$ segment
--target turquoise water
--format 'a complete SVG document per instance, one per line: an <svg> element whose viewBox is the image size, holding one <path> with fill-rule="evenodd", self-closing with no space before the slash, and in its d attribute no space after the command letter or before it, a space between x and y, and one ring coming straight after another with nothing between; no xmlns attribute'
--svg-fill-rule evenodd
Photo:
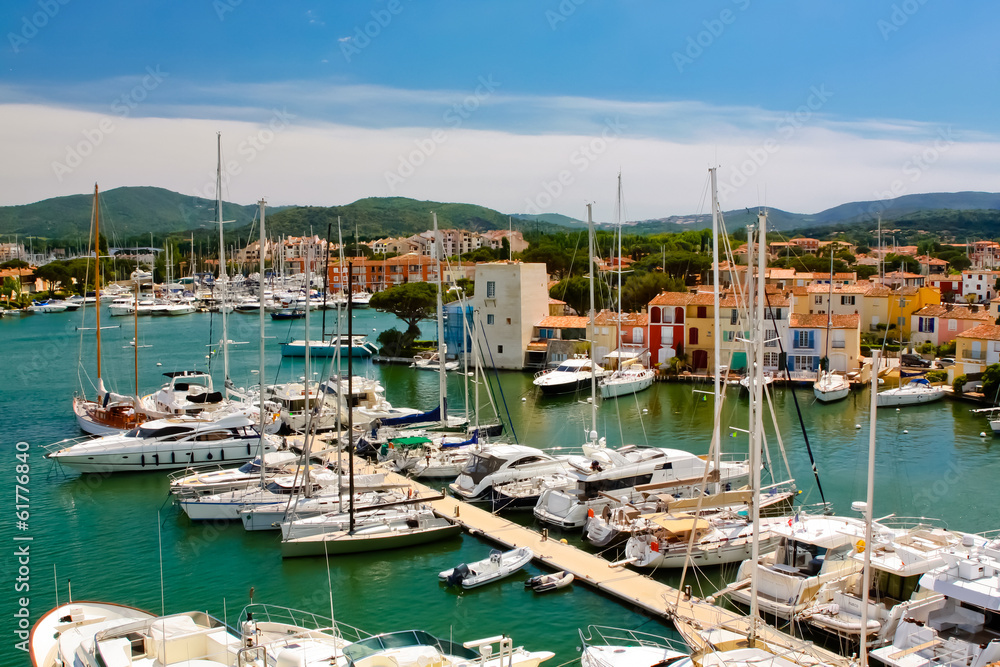
<svg viewBox="0 0 1000 667"><path fill-rule="evenodd" d="M74 599L112 600L158 612L162 601L167 613L200 608L232 622L254 586L254 600L329 614L331 581L335 617L372 632L417 628L461 641L506 632L520 645L556 651L555 666L577 657L577 629L595 623L669 634L669 629L617 601L579 586L540 597L523 591L522 576L469 592L446 591L437 581L437 572L487 555L490 544L469 536L405 551L352 555L330 559L280 559L277 534L245 532L241 525L193 525L168 499L166 479L156 473L82 477L50 465L36 446L78 435L69 400L87 378L78 371L81 341L85 360L93 357L93 332L78 332L80 312L0 320L0 352L4 368L0 390L0 472L6 516L0 525L3 556L1 665L29 664L26 656L14 648L18 598L27 595L32 622L57 602L53 566L57 567L60 602L65 602L70 580ZM945 401L938 404L879 412L876 515L935 516L957 529L980 531L1000 526L992 487L1000 472L995 439L978 437L989 426L963 403ZM643 394L600 405L599 423L611 446L626 442L679 448L702 454L708 449L713 406L688 384L658 384ZM849 513L851 501L864 499L868 440L868 392L858 392L836 405L815 405L810 390L797 390L827 498L839 513ZM221 385L221 355L212 355L211 340L221 338L219 316L199 315L141 319L140 387L145 394L159 386L163 371L210 368ZM531 375L511 372L498 374L521 443L572 450L582 440L590 408L576 397L538 399L531 390ZM358 364L354 372L380 377L393 404L429 409L437 403L437 375L404 367ZM775 398L780 431L804 503L820 502L789 390L778 389ZM118 391L132 391L132 322L126 318L105 318L101 324L123 327L104 331L104 375ZM258 335L257 316L232 315L229 339L242 343L230 352L235 384L257 383ZM302 362L280 361L278 342L302 335L302 321L277 324L267 319L268 381L281 381L302 375ZM19 531L15 524L16 442L30 443L29 530ZM15 536L30 536L30 592L14 592L18 569ZM354 320L357 334L401 325L392 316L360 310ZM746 403L732 390L723 410L725 426L746 427ZM464 394L460 375L449 377L451 411L462 411ZM727 451L746 452L746 435L724 432ZM696 592L728 576L717 569L697 578ZM781 458L770 426L766 427L775 466ZM313 318L314 336L320 332L319 316ZM532 564L524 576L542 571Z"/></svg>

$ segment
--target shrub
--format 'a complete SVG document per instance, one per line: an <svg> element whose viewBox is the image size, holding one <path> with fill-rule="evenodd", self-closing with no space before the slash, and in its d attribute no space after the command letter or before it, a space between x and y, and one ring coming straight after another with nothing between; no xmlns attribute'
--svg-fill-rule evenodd
<svg viewBox="0 0 1000 667"><path fill-rule="evenodd" d="M963 393L964 386L968 381L967 375L962 375L955 378L953 382L953 389L956 394L960 394Z"/></svg>
<svg viewBox="0 0 1000 667"><path fill-rule="evenodd" d="M926 373L925 377L929 382L934 383L942 383L946 381L947 377L947 371L943 370L933 370Z"/></svg>
<svg viewBox="0 0 1000 667"><path fill-rule="evenodd" d="M929 341L928 341L921 345L919 349L920 353L925 354L932 354L935 350L935 346Z"/></svg>

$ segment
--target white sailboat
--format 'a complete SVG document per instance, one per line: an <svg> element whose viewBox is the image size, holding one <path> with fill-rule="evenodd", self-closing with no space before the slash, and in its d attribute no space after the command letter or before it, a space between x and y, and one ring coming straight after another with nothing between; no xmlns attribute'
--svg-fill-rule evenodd
<svg viewBox="0 0 1000 667"><path fill-rule="evenodd" d="M850 390L850 384L846 377L832 372L829 368L822 370L813 387L815 397L818 401L828 403L846 398ZM832 297L833 293L833 251L831 246L830 269L830 282L827 306L827 313L828 317L824 357L829 366L829 349L833 317Z"/></svg>

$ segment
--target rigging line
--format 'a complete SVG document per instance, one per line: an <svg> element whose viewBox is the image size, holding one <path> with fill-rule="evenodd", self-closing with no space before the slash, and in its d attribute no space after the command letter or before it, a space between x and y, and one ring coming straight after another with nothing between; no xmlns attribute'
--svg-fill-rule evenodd
<svg viewBox="0 0 1000 667"><path fill-rule="evenodd" d="M824 494L821 483L815 458L808 436L798 399L793 387L791 393L810 461L811 467L822 502L827 506L827 501ZM771 307L769 295L765 292L765 296L767 312L771 315L771 319L773 330L777 339L780 354L785 355L786 360L785 367L785 374L787 382L791 385L792 381L788 367L786 354L778 331L776 322L773 311Z"/></svg>
<svg viewBox="0 0 1000 667"><path fill-rule="evenodd" d="M498 387L500 386L500 382L496 367L492 355L492 350L487 343L489 343L487 335L481 321L480 325L484 340L486 340L488 348L490 352L490 363L493 371L496 378ZM517 441L517 436L513 421L510 415L509 409L507 405L506 399L501 386L500 388L500 392L504 407L515 441Z"/></svg>

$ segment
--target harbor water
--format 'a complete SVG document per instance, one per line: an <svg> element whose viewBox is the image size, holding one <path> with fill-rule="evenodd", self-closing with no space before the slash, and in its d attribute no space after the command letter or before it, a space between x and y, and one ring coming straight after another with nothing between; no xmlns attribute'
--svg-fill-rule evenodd
<svg viewBox="0 0 1000 667"><path fill-rule="evenodd" d="M48 463L39 446L80 435L71 410L71 397L82 390L91 395L96 372L93 331L80 330L81 312L0 319L3 380L0 389L0 473L7 505L0 530L3 547L3 638L0 665L29 664L27 654L17 650L20 598L27 598L31 622L72 592L73 599L112 601L155 611L205 610L234 625L253 588L254 600L324 614L372 633L417 628L462 642L505 632L527 648L556 651L553 667L578 658L578 629L596 623L672 635L669 627L581 584L544 596L524 591L523 579L544 571L533 564L521 575L470 592L444 588L436 573L486 556L492 545L471 535L405 550L323 558L281 559L278 533L244 531L242 524L194 524L169 500L165 474L147 473L81 476ZM950 528L975 532L1000 528L1000 510L990 489L1000 477L999 448L984 417L970 413L968 404L946 400L934 404L879 411L875 514L941 518ZM774 408L784 456L768 413L765 427L774 479L783 480L785 454L805 506L821 502L793 398L797 398L826 499L838 514L850 515L851 501L865 499L870 394L864 389L835 404L816 404L811 389L774 389ZM630 444L670 447L705 455L710 443L713 407L709 385L661 383L638 395L600 403L597 429L610 446ZM163 371L210 369L218 387L222 387L221 316L201 313L180 317L142 318L139 327L139 389L145 395L161 385ZM542 398L533 391L529 372L490 373L502 417L510 416L518 442L562 453L577 452L589 427L590 409L585 396ZM356 362L355 373L380 379L392 404L429 410L437 404L438 375L401 366ZM103 333L103 377L119 393L134 392L132 319L102 317ZM237 387L258 383L258 316L234 314L229 317L231 375ZM267 382L284 382L303 377L303 361L280 358L279 342L303 336L302 321L274 322L267 318ZM747 399L731 388L723 407L723 451L746 453ZM354 332L370 334L403 324L390 315L363 310L355 312ZM451 373L448 380L450 413L464 412L466 390L461 373ZM708 593L733 572L708 571L689 580L696 594ZM316 359L311 370L319 379L329 372L329 360ZM312 316L313 338L320 337L321 315ZM27 462L18 459L19 443L29 443ZM652 574L676 585L677 572ZM577 534L556 535L579 543ZM529 512L516 519L531 524Z"/></svg>

